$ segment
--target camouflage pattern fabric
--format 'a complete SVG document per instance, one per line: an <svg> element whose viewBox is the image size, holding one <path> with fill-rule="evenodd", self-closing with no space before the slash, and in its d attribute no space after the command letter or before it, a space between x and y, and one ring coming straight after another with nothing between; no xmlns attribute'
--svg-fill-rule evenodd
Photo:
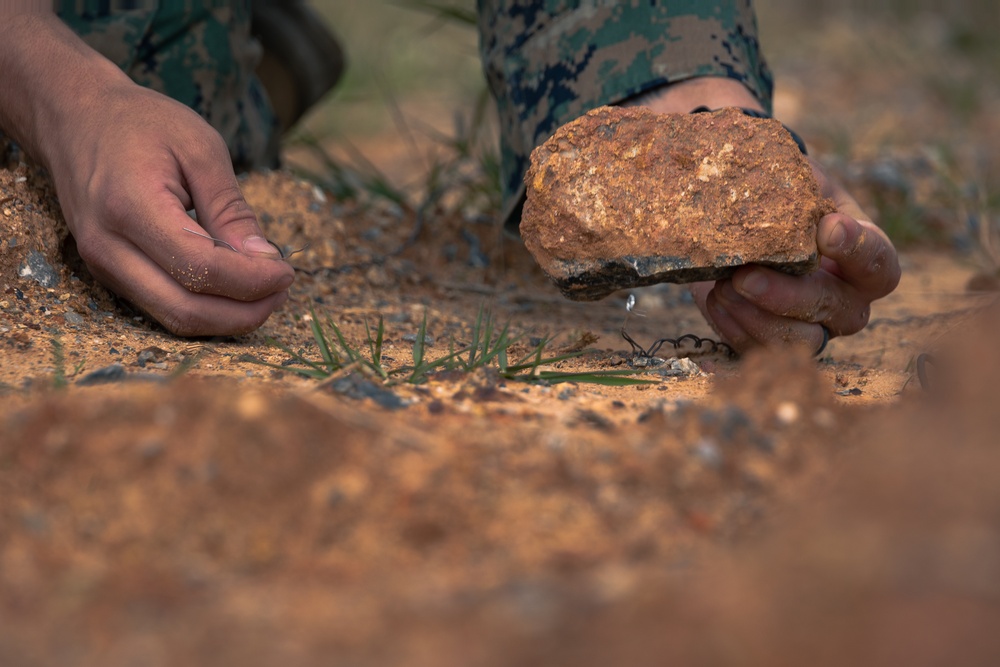
<svg viewBox="0 0 1000 667"><path fill-rule="evenodd" d="M524 183L530 152L562 125L599 106L619 103L664 85L699 76L728 77L742 82L770 112L773 79L760 53L755 15L751 0L632 0L623 2L547 0L478 0L481 56L485 73L498 105L501 129L501 154L505 220L516 223L523 201Z"/></svg>
<svg viewBox="0 0 1000 667"><path fill-rule="evenodd" d="M598 106L616 104L673 82L699 76L721 76L741 81L770 111L773 80L760 52L752 0L630 0L616 3L605 0L478 0L482 63L500 113L504 216L509 221L519 213L530 152L560 126ZM279 134L276 117L254 71L261 48L250 35L250 1L212 2L109 2L105 0L60 0L58 13L87 43L120 66L136 82L168 95L199 112L225 139L238 169L273 166L277 163Z"/></svg>
<svg viewBox="0 0 1000 667"><path fill-rule="evenodd" d="M137 83L167 95L196 111L220 133L226 142L237 170L276 166L280 137L276 118L263 87L254 72L261 55L260 45L250 36L250 0L226 2L119 2L75 0L61 0L57 5L58 16L90 46L115 63Z"/></svg>

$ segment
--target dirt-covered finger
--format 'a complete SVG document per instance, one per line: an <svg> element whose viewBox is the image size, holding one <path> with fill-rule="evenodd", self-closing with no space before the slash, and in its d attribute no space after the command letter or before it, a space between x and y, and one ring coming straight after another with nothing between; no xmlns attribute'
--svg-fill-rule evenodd
<svg viewBox="0 0 1000 667"><path fill-rule="evenodd" d="M107 245L105 249L113 261L114 271L102 264L91 266L92 272L99 281L149 315L174 334L184 336L236 335L255 330L287 299L287 291L277 291L254 301L240 301L214 295L194 293L186 289L141 252L124 241Z"/></svg>
<svg viewBox="0 0 1000 667"><path fill-rule="evenodd" d="M147 204L133 213L134 220L118 224L125 239L140 252L148 257L176 282L189 292L214 295L242 301L254 301L287 289L294 280L294 270L286 262L265 257L253 257L203 237L213 235L190 218L179 201L166 191L162 196L148 198ZM109 270L115 267L101 250L91 247L92 241L99 242L99 234L95 233L79 239L81 253L88 264L107 265ZM199 236L184 230L192 230L205 236Z"/></svg>
<svg viewBox="0 0 1000 667"><path fill-rule="evenodd" d="M822 269L806 276L792 276L763 267L752 266L739 269L732 279L733 288L741 296L759 308L779 317L824 325L837 335L854 333L862 329L867 323L870 312L869 301L861 295L851 286L838 277Z"/></svg>
<svg viewBox="0 0 1000 667"><path fill-rule="evenodd" d="M757 341L744 330L730 313L728 309L728 305L721 300L714 289L706 296L706 312L712 326L724 342L728 344L738 352L744 352L758 345Z"/></svg>
<svg viewBox="0 0 1000 667"><path fill-rule="evenodd" d="M190 292L215 295L242 301L254 301L287 289L294 280L294 270L287 263L263 257L253 257L242 254L202 236L184 232L185 239L176 242L176 252L170 255L156 258L158 263L162 261L161 267L177 282ZM192 224L186 228L206 234L208 230L202 230L196 225Z"/></svg>
<svg viewBox="0 0 1000 667"><path fill-rule="evenodd" d="M779 347L791 345L808 346L815 344L812 349L817 349L823 335L822 326L794 318L777 315L761 308L741 295L736 290L731 281L722 281L713 292L715 306L726 314L734 328L738 328L747 337L737 349L744 350L754 346Z"/></svg>
<svg viewBox="0 0 1000 667"><path fill-rule="evenodd" d="M897 253L888 238L871 222L859 221L840 213L826 216L820 222L817 236L820 253L836 263L839 277L854 288L869 301L886 296L898 285L901 273Z"/></svg>
<svg viewBox="0 0 1000 667"><path fill-rule="evenodd" d="M197 215L199 224L213 236L230 244L240 252L250 256L281 259L280 252L267 241L253 210L245 200L234 173L227 150L220 137L214 136L205 141L191 145L197 147L177 154Z"/></svg>

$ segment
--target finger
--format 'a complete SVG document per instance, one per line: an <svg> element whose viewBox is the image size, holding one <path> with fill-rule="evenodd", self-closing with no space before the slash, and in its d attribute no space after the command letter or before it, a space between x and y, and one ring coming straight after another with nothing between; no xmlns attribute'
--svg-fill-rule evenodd
<svg viewBox="0 0 1000 667"><path fill-rule="evenodd" d="M706 300L706 314L712 326L724 342L728 344L738 352L744 352L759 345L756 340L745 331L729 312L726 305L722 303L718 297L715 288L708 293Z"/></svg>
<svg viewBox="0 0 1000 667"><path fill-rule="evenodd" d="M182 336L236 335L252 331L260 327L274 311L287 300L287 291L276 292L254 301L239 301L219 296L193 293L184 288L142 252L124 240L116 240L107 244L105 256L112 260L113 272L102 266L91 266L93 273L100 282L147 313L172 333Z"/></svg>
<svg viewBox="0 0 1000 667"><path fill-rule="evenodd" d="M881 230L871 222L856 220L842 213L835 213L822 217L817 233L818 246L821 255L835 263L832 272L855 289L863 297L870 301L886 296L898 285L901 273L897 254L891 243Z"/></svg>
<svg viewBox="0 0 1000 667"><path fill-rule="evenodd" d="M734 287L731 281L720 281L709 297L714 299L715 309L712 313L714 318L717 312L724 312L734 327L744 332L745 338L737 342L739 351L758 346L802 346L814 351L819 349L824 337L822 326L797 319L780 316L760 308L740 295Z"/></svg>
<svg viewBox="0 0 1000 667"><path fill-rule="evenodd" d="M237 182L226 145L220 139L201 145L201 150L190 154L178 154L178 159L200 224L211 236L224 240L244 254L281 260L281 253L267 241L258 223L255 213L245 200Z"/></svg>
<svg viewBox="0 0 1000 667"><path fill-rule="evenodd" d="M823 324L835 335L844 335L858 332L866 326L870 315L870 300L862 296L858 291L838 277L823 269L804 276L791 276L765 267L750 266L737 269L732 279L733 289L743 298L757 307L779 317Z"/></svg>
<svg viewBox="0 0 1000 667"><path fill-rule="evenodd" d="M253 257L216 245L213 241L185 232L185 228L211 235L210 231L191 220L184 210L184 206L168 188L153 192L127 188L128 196L107 203L110 229L147 256L189 292L215 295L245 301L253 301L286 290L294 280L294 270L286 262L260 257ZM109 261L94 244L103 244L103 234L85 233L78 237L80 252L88 265L109 266ZM81 229L96 229L97 225L80 225Z"/></svg>

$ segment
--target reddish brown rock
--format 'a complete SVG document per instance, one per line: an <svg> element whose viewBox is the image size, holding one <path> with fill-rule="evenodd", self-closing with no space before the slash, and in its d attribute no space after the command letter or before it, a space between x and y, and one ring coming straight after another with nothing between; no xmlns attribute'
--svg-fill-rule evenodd
<svg viewBox="0 0 1000 667"><path fill-rule="evenodd" d="M527 198L520 229L526 247L567 297L579 300L599 299L618 289L664 282L690 282L727 277L739 266L750 263L767 265L792 274L804 274L817 268L816 226L822 216L835 210L832 202L821 195L810 166L787 131L777 120L752 118L733 108L702 114L658 114L642 108L602 107L560 128L554 136L533 152L526 180Z"/></svg>

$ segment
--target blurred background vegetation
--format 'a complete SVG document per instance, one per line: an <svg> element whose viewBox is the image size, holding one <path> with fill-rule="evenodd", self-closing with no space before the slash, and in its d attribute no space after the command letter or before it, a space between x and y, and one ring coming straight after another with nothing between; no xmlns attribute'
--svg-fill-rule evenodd
<svg viewBox="0 0 1000 667"><path fill-rule="evenodd" d="M777 78L776 115L804 136L815 154L846 183L899 244L946 244L1000 267L1000 222L1000 4L994 0L827 0L758 0L756 4L765 54ZM437 177L458 148L484 179L494 178L490 161L495 159L496 128L489 113L480 119L486 89L479 62L473 0L411 0L356 2L317 0L313 3L341 38L349 59L347 73L340 86L293 131L287 156L291 166L317 172L336 164L381 175L403 197L414 197ZM329 154L330 161L317 160L316 144ZM481 206L496 206L496 197L483 199Z"/></svg>

